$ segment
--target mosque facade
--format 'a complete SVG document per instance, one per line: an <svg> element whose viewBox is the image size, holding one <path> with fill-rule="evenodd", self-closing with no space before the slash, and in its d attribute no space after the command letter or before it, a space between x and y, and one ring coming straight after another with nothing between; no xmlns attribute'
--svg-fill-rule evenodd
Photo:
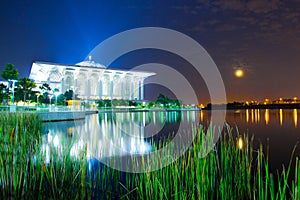
<svg viewBox="0 0 300 200"><path fill-rule="evenodd" d="M95 62L90 59L73 65L42 62L33 62L29 78L35 81L38 87L44 83L49 84L52 89L58 89L61 94L68 90L73 90L76 95L80 98L86 100L109 99L144 100L144 81L147 77L155 75L155 73L151 72L117 69L108 69L103 65Z"/></svg>

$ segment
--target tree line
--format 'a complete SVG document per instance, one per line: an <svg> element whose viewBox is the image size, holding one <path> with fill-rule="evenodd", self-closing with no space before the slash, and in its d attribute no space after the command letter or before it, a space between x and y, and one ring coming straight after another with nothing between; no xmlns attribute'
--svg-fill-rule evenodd
<svg viewBox="0 0 300 200"><path fill-rule="evenodd" d="M55 103L56 100L53 94L60 92L57 88L52 89L49 84L45 83L38 87L36 83L32 80L26 77L22 78L19 78L19 73L13 64L6 64L5 69L1 73L1 77L6 80L8 84L0 83L0 103L7 105L12 99L12 93L14 90L14 101L17 102L22 101L25 103L35 102L41 104L49 104L52 99L51 103ZM57 104L62 105L66 104L66 100L72 100L74 95L72 90L68 90L63 94L59 94L57 97Z"/></svg>

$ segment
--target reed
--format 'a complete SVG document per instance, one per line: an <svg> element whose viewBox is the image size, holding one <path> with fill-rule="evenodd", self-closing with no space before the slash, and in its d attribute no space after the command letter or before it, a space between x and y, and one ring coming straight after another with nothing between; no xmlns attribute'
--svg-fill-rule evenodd
<svg viewBox="0 0 300 200"><path fill-rule="evenodd" d="M253 146L254 138L241 133L233 134L233 129L227 125L222 132L220 139L211 152L205 157L200 156L204 149L202 142L206 135L202 127L193 130L198 132L192 145L181 157L169 165L156 171L140 174L120 172L98 162L93 162L87 159L87 148L81 151L76 159L70 156L71 144L62 144L59 151L54 147L49 148L49 161L45 159L46 155L41 146L41 133L42 123L35 114L9 113L2 113L0 117L0 198L5 199L9 198L20 199L143 199L277 199L300 199L300 161L292 155L290 164L278 170L276 176L270 173L267 153L265 155L262 144L257 150ZM291 175L292 161L295 161L295 172ZM168 140L156 145L157 149L163 147ZM162 161L157 160L155 164L159 167ZM143 160L138 165L146 165ZM117 161L122 158L111 158Z"/></svg>

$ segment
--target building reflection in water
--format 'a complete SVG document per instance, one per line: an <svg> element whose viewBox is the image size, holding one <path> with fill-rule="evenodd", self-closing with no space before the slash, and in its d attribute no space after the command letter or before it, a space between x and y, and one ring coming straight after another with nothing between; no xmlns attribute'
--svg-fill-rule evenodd
<svg viewBox="0 0 300 200"><path fill-rule="evenodd" d="M293 109L293 115L294 125L296 129L298 125L297 111L297 109Z"/></svg>
<svg viewBox="0 0 300 200"><path fill-rule="evenodd" d="M245 143L243 138L241 137L243 136L240 136L237 141L237 147L241 150L243 150L245 147Z"/></svg>
<svg viewBox="0 0 300 200"><path fill-rule="evenodd" d="M251 120L253 124L254 122L254 109L251 109Z"/></svg>
<svg viewBox="0 0 300 200"><path fill-rule="evenodd" d="M282 127L283 121L283 110L281 109L279 109L279 122Z"/></svg>
<svg viewBox="0 0 300 200"><path fill-rule="evenodd" d="M158 133L168 124L174 124L179 123L183 120L185 124L190 124L192 122L196 122L198 112L115 112L109 112L105 113L100 113L97 115L90 115L86 117L86 120L81 121L46 123L43 139L42 149L45 155L45 161L49 163L50 149L54 147L59 155L68 150L71 156L78 157L85 151L88 158L92 157L100 160L104 158L115 157L137 154L146 154L153 150L153 146L149 141L151 137Z"/></svg>
<svg viewBox="0 0 300 200"><path fill-rule="evenodd" d="M246 121L248 124L249 120L249 109L246 109Z"/></svg>
<svg viewBox="0 0 300 200"><path fill-rule="evenodd" d="M200 122L203 122L204 115L204 111L202 109L200 112Z"/></svg>
<svg viewBox="0 0 300 200"><path fill-rule="evenodd" d="M265 121L266 125L268 125L270 120L270 114L269 109L266 109L265 112Z"/></svg>
<svg viewBox="0 0 300 200"><path fill-rule="evenodd" d="M271 122L271 117L272 119L274 118L280 126L283 126L283 121L285 120L290 122L286 124L288 125L291 121L296 129L298 126L298 109L291 109L293 110L287 109L265 109L265 110L261 112L264 114L264 121L265 125L273 125L272 123L275 123L276 125L275 121L273 121ZM252 124L256 123L257 124L261 124L260 117L260 113L261 115L260 109L250 109L252 110L246 109L244 112L243 116L244 116L243 120L245 120L246 124L247 122L248 124L251 117L251 122Z"/></svg>

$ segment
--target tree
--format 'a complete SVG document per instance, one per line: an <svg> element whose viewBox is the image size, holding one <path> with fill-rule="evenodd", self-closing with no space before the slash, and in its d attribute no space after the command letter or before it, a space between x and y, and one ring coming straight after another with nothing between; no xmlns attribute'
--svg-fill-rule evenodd
<svg viewBox="0 0 300 200"><path fill-rule="evenodd" d="M42 90L42 95L39 97L40 101L40 102L45 103L49 103L50 101L49 96L49 92L52 90L50 86L48 85L50 84L44 83L40 86L39 85L39 89Z"/></svg>
<svg viewBox="0 0 300 200"><path fill-rule="evenodd" d="M43 92L47 91L47 92L51 91L51 87L48 85L50 84L44 83L40 86L39 85L39 89L43 91Z"/></svg>
<svg viewBox="0 0 300 200"><path fill-rule="evenodd" d="M19 75L17 68L16 70L13 64L6 64L5 68L1 73L1 77L2 75L3 79L7 80L11 79L16 80L18 79L18 75Z"/></svg>
<svg viewBox="0 0 300 200"><path fill-rule="evenodd" d="M36 88L36 83L28 78L21 78L23 79L19 79L17 86L17 88L16 95L19 99L22 95L23 97L24 102L26 102L26 99L29 94L31 94L32 90L32 89Z"/></svg>
<svg viewBox="0 0 300 200"><path fill-rule="evenodd" d="M64 95L67 101L68 100L72 100L73 98L73 90L67 90L64 94Z"/></svg>
<svg viewBox="0 0 300 200"><path fill-rule="evenodd" d="M170 98L169 97L162 94L159 94L158 98L157 96L156 104L161 104L165 107L167 107L167 105L170 101Z"/></svg>
<svg viewBox="0 0 300 200"><path fill-rule="evenodd" d="M8 99L8 93L9 95L8 88L5 84L1 83L0 86L0 103L2 103L4 99Z"/></svg>

